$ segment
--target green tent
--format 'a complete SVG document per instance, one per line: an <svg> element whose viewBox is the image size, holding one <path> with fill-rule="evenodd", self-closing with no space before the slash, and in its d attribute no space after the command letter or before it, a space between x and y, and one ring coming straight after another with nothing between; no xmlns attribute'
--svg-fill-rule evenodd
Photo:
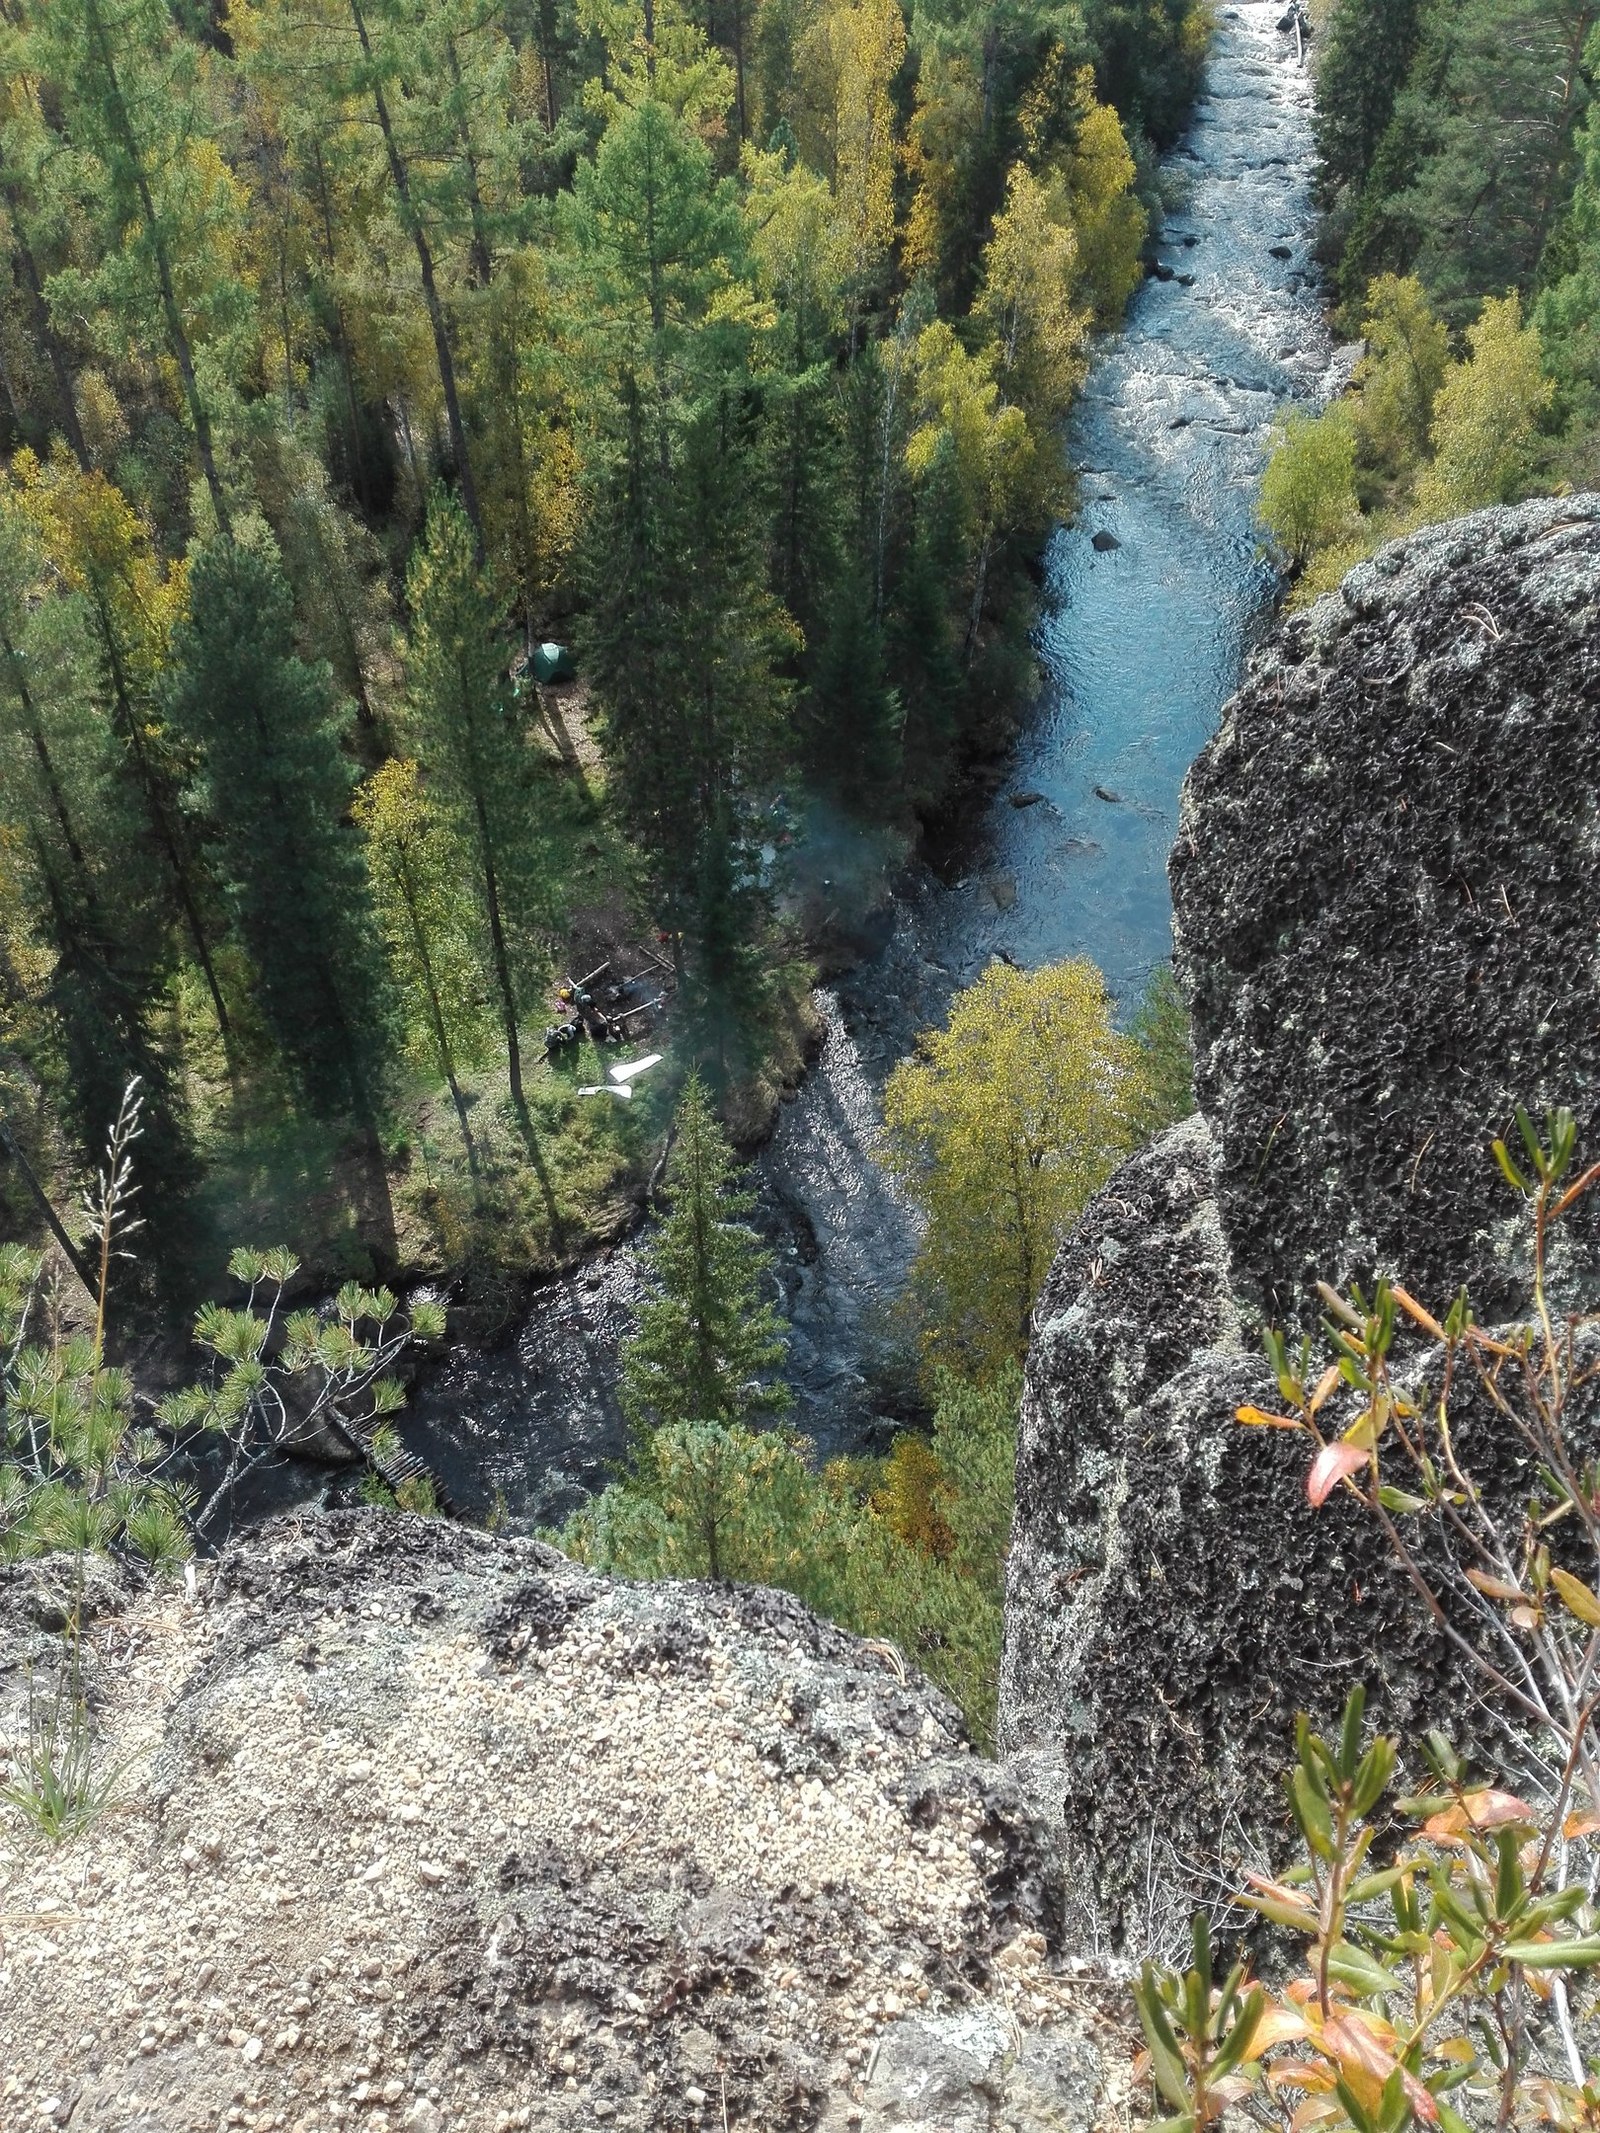
<svg viewBox="0 0 1600 2133"><path fill-rule="evenodd" d="M534 650L530 664L534 680L541 685L573 678L577 672L570 650L565 646L552 642L539 644Z"/></svg>

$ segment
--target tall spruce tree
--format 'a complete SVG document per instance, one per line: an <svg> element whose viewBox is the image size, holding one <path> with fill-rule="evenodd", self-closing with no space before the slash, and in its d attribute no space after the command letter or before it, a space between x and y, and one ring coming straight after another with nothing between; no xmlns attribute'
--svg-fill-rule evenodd
<svg viewBox="0 0 1600 2133"><path fill-rule="evenodd" d="M1318 186L1325 205L1332 206L1347 189L1364 184L1394 112L1396 97L1406 82L1422 25L1422 0L1339 0L1316 57Z"/></svg>
<svg viewBox="0 0 1600 2133"><path fill-rule="evenodd" d="M359 839L345 821L354 777L341 749L346 710L336 702L328 671L295 657L293 599L276 557L257 546L219 538L201 547L190 563L191 614L175 634L175 666L165 701L173 724L190 742L201 763L194 797L216 823L218 867L234 928L255 969L259 1010L311 1110L322 1118L352 1118L360 1129L378 1250L392 1256L393 1230L379 1130L385 1017L374 927Z"/></svg>
<svg viewBox="0 0 1600 2133"><path fill-rule="evenodd" d="M667 1177L670 1211L643 1254L652 1293L640 1309L637 1333L624 1349L620 1398L646 1458L650 1430L680 1423L747 1424L784 1413L792 1402L788 1386L775 1377L787 1352L787 1336L779 1312L761 1296L772 1256L760 1249L745 1221L755 1201L735 1184L736 1164L703 1082L691 1075L680 1101Z"/></svg>

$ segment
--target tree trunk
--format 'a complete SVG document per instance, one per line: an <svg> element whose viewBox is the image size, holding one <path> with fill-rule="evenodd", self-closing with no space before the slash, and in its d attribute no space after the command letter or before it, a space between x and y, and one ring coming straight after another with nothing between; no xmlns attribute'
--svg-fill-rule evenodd
<svg viewBox="0 0 1600 2133"><path fill-rule="evenodd" d="M96 1295L94 1279L89 1265L71 1239L7 1122L0 1118L0 1150L15 1163L24 1184L61 1251L91 1297Z"/></svg>
<svg viewBox="0 0 1600 2133"><path fill-rule="evenodd" d="M538 0L538 32L547 130L553 137L557 123L557 111L554 86L554 59L557 36L555 0Z"/></svg>
<svg viewBox="0 0 1600 2133"><path fill-rule="evenodd" d="M355 390L353 362L342 304L330 286L335 343L343 384L355 491L364 510L371 511L371 494L367 481L358 405ZM312 149L323 235L323 250L331 283L337 272L337 258L330 202L320 144L314 143Z"/></svg>
<svg viewBox="0 0 1600 2133"><path fill-rule="evenodd" d="M177 835L168 817L156 772L145 753L138 719L129 697L114 631L103 603L96 601L117 707L117 724L133 758L151 823L172 873L180 905L214 1008L231 1082L235 1074L231 1024L205 935L204 927Z"/></svg>
<svg viewBox="0 0 1600 2133"><path fill-rule="evenodd" d="M525 1130L531 1135L523 1083L517 1010L510 972L493 847L484 798L480 790L473 795L494 968L501 1007L512 1101Z"/></svg>
<svg viewBox="0 0 1600 2133"><path fill-rule="evenodd" d="M35 333L45 352L56 387L64 434L82 471L90 471L90 461L76 405L72 379L65 352L51 322L35 260L23 230L21 193L16 184L8 182L4 188L19 263Z"/></svg>
<svg viewBox="0 0 1600 2133"><path fill-rule="evenodd" d="M374 76L372 97L403 222L411 236L418 260L425 305L428 314L463 503L474 531L477 558L481 564L485 555L483 523L469 457L448 327L436 284L432 253L412 196L407 168L400 154L382 87ZM372 63L372 48L358 0L350 0L352 18L365 58Z"/></svg>
<svg viewBox="0 0 1600 2133"><path fill-rule="evenodd" d="M468 195L472 234L470 250L474 280L479 288L487 288L492 278L492 256L487 234L486 221L479 181L477 155L464 123L458 130L468 181ZM462 90L462 79L454 38L446 38L446 49L452 81L458 93Z"/></svg>
<svg viewBox="0 0 1600 2133"><path fill-rule="evenodd" d="M987 576L992 546L992 531L986 528L980 547L977 563L975 584L964 648L964 664L970 666L984 605Z"/></svg>
<svg viewBox="0 0 1600 2133"><path fill-rule="evenodd" d="M423 975L438 1063L446 1081L458 1119L470 1173L476 1184L480 1174L476 1147L472 1136L463 1093L457 1077L432 960L418 908L414 882L402 854L398 861L397 878L418 963Z"/></svg>
<svg viewBox="0 0 1600 2133"><path fill-rule="evenodd" d="M109 90L111 121L129 158L137 194L156 265L161 306L171 346L180 373L204 473L221 533L231 539L231 520L215 462L209 416L200 396L189 343L178 307L167 248L158 223L145 169L118 79L113 56L100 13L99 0L86 0L86 14L90 30L98 47Z"/></svg>
<svg viewBox="0 0 1600 2133"><path fill-rule="evenodd" d="M57 772L28 686L24 664L4 629L0 627L0 651L6 659L22 708L30 740L66 847L86 890L90 889L90 879L85 857L67 808Z"/></svg>
<svg viewBox="0 0 1600 2133"><path fill-rule="evenodd" d="M745 65L743 45L744 31L742 0L733 0L733 42L736 82L736 107L741 145L749 139L746 102Z"/></svg>

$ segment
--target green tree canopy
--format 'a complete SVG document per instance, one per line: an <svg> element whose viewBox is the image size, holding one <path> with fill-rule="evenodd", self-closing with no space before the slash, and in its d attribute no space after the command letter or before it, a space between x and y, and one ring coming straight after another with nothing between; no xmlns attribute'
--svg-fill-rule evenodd
<svg viewBox="0 0 1600 2133"><path fill-rule="evenodd" d="M691 1075L676 1111L675 1142L665 1179L671 1208L642 1255L651 1292L639 1312L637 1333L623 1351L622 1392L623 1410L647 1447L647 1431L678 1425L742 1425L786 1412L791 1400L788 1388L778 1376L788 1345L781 1315L763 1295L772 1262L744 1221L755 1202L736 1185L734 1159L702 1081Z"/></svg>
<svg viewBox="0 0 1600 2133"><path fill-rule="evenodd" d="M375 1124L380 1102L383 1033L382 1000L371 913L359 841L345 822L353 779L340 745L345 721L326 672L295 657L292 598L275 556L263 548L220 537L200 547L191 564L191 611L176 633L174 669L165 700L169 716L197 753L201 768L194 787L196 802L217 825L218 863L233 924L256 972L262 1014L315 1112Z"/></svg>

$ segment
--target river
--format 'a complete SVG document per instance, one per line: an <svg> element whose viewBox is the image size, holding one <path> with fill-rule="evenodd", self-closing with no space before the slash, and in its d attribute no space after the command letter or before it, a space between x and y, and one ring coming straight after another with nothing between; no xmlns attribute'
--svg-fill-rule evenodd
<svg viewBox="0 0 1600 2133"><path fill-rule="evenodd" d="M908 1211L872 1161L883 1081L893 1064L997 953L1029 966L1077 953L1095 959L1121 1001L1131 1002L1171 945L1166 866L1184 771L1214 728L1274 591L1252 518L1268 434L1286 405L1324 396L1333 357L1311 253L1311 92L1293 33L1278 29L1286 0L1223 7L1207 83L1185 141L1166 162L1169 208L1156 273L1134 297L1122 332L1102 344L1070 429L1081 510L1051 541L1038 647L1045 682L1002 788L937 873L925 868L901 897L883 953L818 998L829 1028L819 1059L757 1162L762 1227L778 1254L774 1277L792 1319L796 1422L824 1455L882 1443L904 1405L908 1368L892 1315L916 1237ZM556 1522L604 1482L623 1441L614 1388L617 1351L640 1287L636 1261L626 1247L536 1292L515 1337L490 1352L459 1349L425 1375L401 1427L469 1515L502 1510L513 1525Z"/></svg>

